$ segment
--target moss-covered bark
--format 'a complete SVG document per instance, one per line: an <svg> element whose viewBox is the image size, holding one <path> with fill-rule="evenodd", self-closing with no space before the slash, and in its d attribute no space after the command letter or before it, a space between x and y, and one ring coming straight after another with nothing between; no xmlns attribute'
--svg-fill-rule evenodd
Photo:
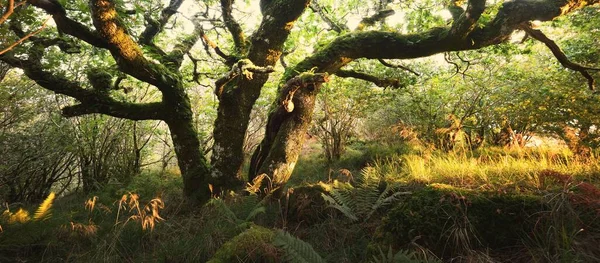
<svg viewBox="0 0 600 263"><path fill-rule="evenodd" d="M265 137L253 155L250 166L249 177L249 181L252 181L254 177L260 174L266 174L271 178L270 183L274 190L279 188L287 182L294 168L304 142L306 131L311 121L315 100L313 99L318 92L319 88L323 83L328 81L328 74L323 74L306 72L289 80L280 90L278 99L274 105L267 124Z"/></svg>
<svg viewBox="0 0 600 263"><path fill-rule="evenodd" d="M224 189L235 187L235 179L241 177L241 170L244 160L243 147L245 135L249 123L251 110L259 96L261 89L268 79L267 74L255 74L254 78L248 79L241 76L225 85L221 94L217 118L215 122L213 154L211 159L214 170L212 174L213 180L223 182ZM243 55L256 65L261 67L274 66L282 53L283 44L289 35L295 20L303 13L309 2L305 0L298 0L286 1L272 1L263 13L264 17L258 30L250 38L250 45L247 49L248 53ZM245 45L240 44L237 50L246 50ZM235 29L233 33L239 39L243 39Z"/></svg>
<svg viewBox="0 0 600 263"><path fill-rule="evenodd" d="M209 183L207 179L210 172L209 166L206 160L200 151L200 143L197 137L197 133L191 120L174 119L167 121L177 157L178 164L183 178L184 186L184 194L189 197L202 203L208 200L211 195L208 185Z"/></svg>

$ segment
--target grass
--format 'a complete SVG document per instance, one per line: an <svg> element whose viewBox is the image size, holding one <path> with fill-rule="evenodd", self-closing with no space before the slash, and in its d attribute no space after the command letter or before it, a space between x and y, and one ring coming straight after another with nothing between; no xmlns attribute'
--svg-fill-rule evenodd
<svg viewBox="0 0 600 263"><path fill-rule="evenodd" d="M186 203L181 195L181 178L173 174L146 173L124 186L113 186L87 196L75 195L47 200L44 204L11 209L0 221L0 261L70 262L206 262L212 259L216 262L278 262L287 254L273 242L280 228L308 243L326 262L380 262L411 255L416 262L592 262L600 260L600 219L600 191L597 187L600 168L597 155L583 160L564 149L519 149L485 148L472 152L444 152L408 149L404 146L391 148L354 143L340 161L328 164L315 154L300 161L290 186L294 188L285 199L267 203L251 195L233 195L213 200L203 207L195 207ZM336 177L339 169L351 170L356 181L349 183L326 183ZM338 209L332 209L332 202L323 199L322 194L336 195L336 191L348 198L337 198ZM338 207L347 207L355 218L351 219ZM373 184L366 184L361 175L374 179Z"/></svg>
<svg viewBox="0 0 600 263"><path fill-rule="evenodd" d="M591 157L583 159L575 156L565 149L533 149L501 150L494 148L472 152L454 152L446 153L440 152L397 155L380 160L373 165L389 180L404 182L442 183L464 188L483 190L527 191L543 189L546 185L544 175L551 171L556 173L569 175L578 180L591 181L597 181L600 174L600 163L598 157Z"/></svg>

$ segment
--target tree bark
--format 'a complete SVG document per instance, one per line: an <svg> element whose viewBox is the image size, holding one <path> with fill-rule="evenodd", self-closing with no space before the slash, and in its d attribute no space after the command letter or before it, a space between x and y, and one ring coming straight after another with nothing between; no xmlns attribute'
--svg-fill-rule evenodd
<svg viewBox="0 0 600 263"><path fill-rule="evenodd" d="M291 79L280 89L279 96L268 119L265 137L253 155L250 166L249 179L250 183L257 175L266 174L270 179L270 185L264 185L271 188L269 192L273 191L280 192L281 188L288 180L295 166L305 139L306 132L311 122L312 114L315 104L315 97L320 87L323 83L328 81L328 74L323 74L319 73L315 74L306 72Z"/></svg>
<svg viewBox="0 0 600 263"><path fill-rule="evenodd" d="M239 183L243 164L245 157L243 152L244 140L249 123L252 108L259 96L262 88L268 79L268 74L256 74L252 80L240 77L225 86L221 94L217 117L214 127L214 142L211 162L213 169L212 177L223 182L223 188L235 188ZM247 57L254 64L261 67L274 66L281 56L284 42L288 37L295 21L304 11L310 1L306 0L285 1L262 1L264 18L256 32L251 37ZM246 50L245 44L236 42L237 50ZM235 39L239 39L240 32L231 29ZM227 23L232 24L231 17L227 16Z"/></svg>
<svg viewBox="0 0 600 263"><path fill-rule="evenodd" d="M191 199L203 203L209 199L211 194L208 184L210 183L208 179L210 172L209 166L205 158L200 151L200 143L191 118L187 119L178 118L167 121L180 170L183 178L184 188L184 194Z"/></svg>

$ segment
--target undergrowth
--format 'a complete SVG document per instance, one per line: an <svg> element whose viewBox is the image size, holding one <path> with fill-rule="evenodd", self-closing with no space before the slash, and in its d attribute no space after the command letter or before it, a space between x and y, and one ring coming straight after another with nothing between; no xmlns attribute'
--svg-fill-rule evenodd
<svg viewBox="0 0 600 263"><path fill-rule="evenodd" d="M233 193L218 197L201 207L186 202L181 195L181 178L171 174L145 173L135 178L127 185L114 185L88 195L76 194L56 198L49 196L42 204L24 205L8 205L0 218L0 262L32 261L39 262L369 262L600 262L600 190L597 186L599 166L597 157L579 158L566 151L549 149L525 150L485 148L474 152L454 152L450 153L383 149L366 154L352 151L338 162L309 168L311 162L299 164L304 172L312 168L312 173L290 185L281 200L263 199L252 193Z"/></svg>

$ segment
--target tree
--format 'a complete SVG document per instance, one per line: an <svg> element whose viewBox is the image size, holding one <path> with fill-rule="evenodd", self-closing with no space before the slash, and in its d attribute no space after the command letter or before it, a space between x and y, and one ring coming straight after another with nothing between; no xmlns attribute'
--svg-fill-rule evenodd
<svg viewBox="0 0 600 263"><path fill-rule="evenodd" d="M251 161L249 179L264 173L270 177L275 188L283 186L293 170L311 120L319 88L333 74L376 82L382 79L362 72L340 70L352 62L361 59L407 59L424 57L444 52L479 49L506 42L515 30L525 30L533 37L547 44L564 66L579 72L588 79L590 89L594 86L591 69L572 62L540 31L529 27L529 22L534 20L547 21L600 2L570 0L508 1L498 5L486 6L486 0L452 1L453 19L446 24L430 12L422 16L422 21L408 27L409 33L401 29L382 26L382 22L395 12L387 8L391 1L374 1L372 11L369 5L360 5L371 15L360 21L354 32L343 20L332 16L318 2L306 0L260 0L262 19L250 36L238 21L233 0L201 1L206 8L193 18L193 31L174 41L161 41L167 34L167 24L173 20L184 1L171 0L166 7L152 0L143 5L125 1L89 0L89 6L78 1L28 0L29 4L51 15L57 30L29 38L26 45L1 55L0 59L11 66L21 68L24 74L44 88L75 99L79 103L62 108L63 115L69 117L97 113L133 120L162 120L168 125L184 182L184 192L188 197L204 202L212 195L209 185L216 191L238 188L244 157L243 149L252 109L271 73L284 52L294 25L309 6L332 29L319 41L321 45L310 55L300 59L294 66L287 67L279 82L278 95L271 107L264 136ZM219 102L213 133L214 141L210 164L200 150L201 145L194 123L191 104L186 87L186 79L201 81L202 73L195 71L187 77L182 67L186 54L196 66L203 61L191 55L195 42L202 42L208 52L215 52L230 71L215 82L215 92ZM161 100L137 103L116 98L113 94L122 90L119 84L123 78L150 84L161 92ZM81 52L81 48L89 51L90 70L85 78L61 71L60 63L51 66L47 60L49 50L64 60L78 59L68 53ZM227 29L231 44L217 45L203 29L210 24L215 31ZM12 20L11 30L16 35L23 34L21 28L27 25L27 20ZM37 13L30 10L21 10L21 15L37 17ZM359 1L349 1L348 5L359 6ZM220 12L213 11L210 7L218 7Z"/></svg>
<svg viewBox="0 0 600 263"><path fill-rule="evenodd" d="M323 148L325 157L329 164L340 159L346 148L347 141L353 134L357 133L357 127L360 123L381 101L378 97L378 92L374 92L370 86L366 83L348 79L337 79L323 86L321 90L320 98L317 102L318 111L315 113L312 132L320 141Z"/></svg>

